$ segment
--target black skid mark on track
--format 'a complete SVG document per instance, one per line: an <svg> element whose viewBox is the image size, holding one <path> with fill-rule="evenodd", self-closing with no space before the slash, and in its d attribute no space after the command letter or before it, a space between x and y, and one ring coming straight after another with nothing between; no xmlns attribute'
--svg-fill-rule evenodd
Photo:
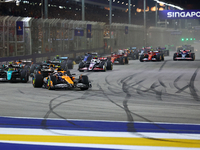
<svg viewBox="0 0 200 150"><path fill-rule="evenodd" d="M108 91L109 89L112 93L116 94L120 94L119 95L123 93L123 92L119 90L120 89L116 87L112 88L114 87L108 87Z"/></svg>
<svg viewBox="0 0 200 150"><path fill-rule="evenodd" d="M94 91L92 93L87 90L88 91L84 91L86 92L82 95L82 97L80 98L85 99L88 97L93 97L91 96L99 97L103 97L101 91L100 90Z"/></svg>
<svg viewBox="0 0 200 150"><path fill-rule="evenodd" d="M132 132L136 132L134 125L134 120L132 115L128 107L128 99L130 99L131 95L128 90L129 88L129 87L126 82L123 81L125 80L121 80L122 84L122 89L125 94L126 92L126 96L124 100L123 99L123 104L125 112L126 112L128 121L127 127L127 131ZM133 76L129 77L128 79L130 80L131 80ZM126 79L127 79L127 78L124 78Z"/></svg>
<svg viewBox="0 0 200 150"><path fill-rule="evenodd" d="M118 85L122 86L121 85L121 83L128 79L129 80L130 80L135 76L139 74L140 73L137 73L126 77L123 79L118 79L117 81Z"/></svg>
<svg viewBox="0 0 200 150"><path fill-rule="evenodd" d="M108 85L112 85L108 82L108 76L106 76L105 80Z"/></svg>
<svg viewBox="0 0 200 150"><path fill-rule="evenodd" d="M109 90L113 93L116 94L122 94L121 90L120 92L118 87L117 86L117 85L110 84L110 82L108 80L108 76L106 76L105 81L109 86L108 89Z"/></svg>
<svg viewBox="0 0 200 150"><path fill-rule="evenodd" d="M160 68L159 71L161 71L166 63L167 63L168 60L164 61L164 62Z"/></svg>
<svg viewBox="0 0 200 150"><path fill-rule="evenodd" d="M163 130L170 132L171 131L166 130L168 129L163 128L151 121L146 118L135 113L134 113L128 109L128 100L130 97L131 96L128 90L129 86L128 86L125 81L122 85L122 87L123 91L127 94L124 101L123 100L123 105L124 107L121 106L117 104L108 97L109 100L113 103L121 108L126 112L128 121L127 126L127 131L130 131L128 132L136 134L144 138L154 140L163 141L178 142L180 141L160 140L162 139L160 139L144 136L144 135L137 132L134 126L134 120L132 115L135 115L143 119L148 122L150 122L154 125Z"/></svg>
<svg viewBox="0 0 200 150"><path fill-rule="evenodd" d="M130 86L134 87L134 86L138 85L144 81L146 80L144 79L141 80L135 83L130 85Z"/></svg>
<svg viewBox="0 0 200 150"><path fill-rule="evenodd" d="M188 85L187 85L182 88L178 87L177 84L177 83L179 80L183 75L180 75L174 82L174 86L179 90L175 93L180 93L184 91L185 89L189 88L189 89L191 93L186 92L184 93L190 94L193 98L194 100L199 101L200 99L197 93L197 91L194 85L195 79L197 75L199 68L197 68L192 76Z"/></svg>
<svg viewBox="0 0 200 150"><path fill-rule="evenodd" d="M132 115L134 115L138 117L143 119L143 120L151 123L155 126L162 130L167 131L169 133L174 133L174 132L167 129L159 126L159 125L148 119L129 110L128 107L128 100L131 96L131 95L128 90L129 88L130 90L130 85L129 85L126 83L127 79L133 79L129 76L121 80L123 92L127 94L125 100L123 101L123 105L124 107L116 103L106 95L102 88L98 85L99 87L103 92L106 97L107 97L109 101L122 109L126 112L128 120L127 127L128 131L132 133L136 134L144 138L153 140L162 141L178 143L185 143L187 142L175 141L167 140L163 139L159 139L150 137L147 137L137 132L134 126L134 120ZM155 88L160 86L160 85L156 85L156 83L155 83L151 85L150 89L148 89L145 87L144 86L146 92L150 92L152 89L155 93L155 89ZM141 83L145 80L142 80L137 83L139 84L134 84L139 86L138 87L136 90L139 90L136 92L143 92L145 91L140 90L141 85L139 83ZM160 79L159 82L162 86L166 88L167 87ZM156 92L158 92L158 95L160 95L160 99L161 99L162 91L161 92L157 91ZM191 142L190 144L192 144Z"/></svg>
<svg viewBox="0 0 200 150"><path fill-rule="evenodd" d="M109 97L103 90L99 84L97 85L99 88L104 94L110 102L127 112L127 116L129 121L127 124L127 130L131 133L137 134L139 136L143 138L148 139L159 141L173 142L175 143L179 142L177 143L190 143L188 142L174 141L162 139L154 138L145 136L142 134L137 132L134 126L134 121L132 115L134 115L144 120L145 121L152 123L152 125L156 126L157 127L162 130L167 131L169 133L175 133L165 128L159 126L159 125L148 119L129 110L128 107L127 102L129 102L125 99L123 102L123 106L125 107L123 107L120 105L116 103L111 99ZM128 99L130 95L129 92L127 92L127 85L125 82L123 85L123 89L125 93L127 93L127 97ZM191 144L193 144L192 142Z"/></svg>
<svg viewBox="0 0 200 150"><path fill-rule="evenodd" d="M120 88L116 85L114 85L110 84L110 83L107 78L108 78L108 75L105 79L106 83L111 86L108 87L108 88L112 93L117 94L122 94L123 93ZM129 80L133 78L133 76L138 75L136 74L129 76L124 79L129 79ZM117 82L120 87L121 87L122 82L121 78L120 80L119 78ZM128 86L131 88L133 87ZM135 83L138 84L140 83Z"/></svg>
<svg viewBox="0 0 200 150"><path fill-rule="evenodd" d="M194 82L199 69L200 68L197 68L192 77L189 84L190 91L193 98L198 101L200 100L196 90L194 86Z"/></svg>
<svg viewBox="0 0 200 150"><path fill-rule="evenodd" d="M118 85L120 85L124 82L126 82L126 83L129 88L129 90L131 89L136 90L136 93L140 95L142 95L142 93L146 93L147 92L151 93L150 91L152 91L152 95L154 93L155 93L157 97L158 100L162 100L162 96L163 92L161 89L161 91L157 91L155 88L160 86L161 85L162 86L165 88L167 87L161 80L160 78L159 81L160 85L159 85L155 85L157 84L155 82L153 85L152 84L150 88L147 88L141 85L140 84L146 80L144 79L143 79L139 81L138 81L135 83L131 83L128 85L126 81L130 80L135 76L139 73L128 76L123 79L120 80L122 81L118 81ZM121 92L117 91L114 90L114 88L108 87L108 89L112 92L116 94L121 94ZM141 90L141 87L145 88L147 90ZM133 88L136 86L138 85L138 87L137 88ZM106 78L106 82L109 83L107 79ZM116 89L119 90L119 88ZM165 90L166 92L166 89Z"/></svg>
<svg viewBox="0 0 200 150"><path fill-rule="evenodd" d="M161 91L157 91L154 89L153 91L151 88L147 88L142 85L138 85L137 89L136 89L138 94L141 95L145 95L142 93L147 93L148 92L150 94L155 94L156 93L157 94L157 98L160 100L163 100L161 99L162 95L165 95L163 94L170 96L174 96L176 95L165 93L167 92L166 89L162 89ZM141 88L145 88L147 90L142 90Z"/></svg>
<svg viewBox="0 0 200 150"><path fill-rule="evenodd" d="M51 113L52 113L63 119L64 119L69 123L75 125L73 122L69 121L64 117L61 116L54 112L54 109L64 103L66 103L74 100L70 100L64 101L52 107L52 105L53 101L54 101L59 98L67 95L65 93L64 95L60 95L52 99L49 104L49 111L45 114L44 119L41 124L46 130L47 125L46 127L46 123L47 119L48 118Z"/></svg>
<svg viewBox="0 0 200 150"><path fill-rule="evenodd" d="M137 94L142 95L143 95L140 89L141 87L141 85L140 84L146 80L144 79L141 80L135 83L130 85L130 87L135 89ZM133 88L136 86L138 85L138 87L137 88Z"/></svg>
<svg viewBox="0 0 200 150"><path fill-rule="evenodd" d="M160 84L161 85L166 88L168 87L162 82L160 78L158 78L158 80Z"/></svg>
<svg viewBox="0 0 200 150"><path fill-rule="evenodd" d="M156 93L156 96L158 100L162 100L162 90L160 91L155 90L155 88L160 86L161 85L156 85L156 83L153 83L150 88L150 89Z"/></svg>
<svg viewBox="0 0 200 150"><path fill-rule="evenodd" d="M189 85L184 86L186 87L180 88L178 87L177 83L181 78L183 75L181 75L177 77L174 81L174 87L178 89L179 90L175 93L180 93L189 87ZM188 94L190 93L186 92L184 92Z"/></svg>
<svg viewBox="0 0 200 150"><path fill-rule="evenodd" d="M144 90L141 92L148 92L153 91L153 93L155 93L158 100L162 100L162 90L160 91L158 91L155 89L161 85L157 85L157 83L155 82L150 86L151 87L146 90ZM138 89L139 90L141 91L142 90Z"/></svg>
<svg viewBox="0 0 200 150"><path fill-rule="evenodd" d="M49 116L51 113L55 114L55 115L71 124L78 128L81 128L80 126L71 121L70 121L66 118L60 115L54 111L54 109L63 104L66 103L77 100L79 100L87 98L88 97L84 97L85 93L79 98L72 99L70 100L64 101L52 107L52 103L57 99L64 96L68 96L66 95L68 94L60 95L52 99L49 104L49 111L45 114L44 118L41 123L41 125L43 128L44 129L48 129L47 120ZM87 129L89 128L83 127L82 128ZM52 132L54 131L49 130ZM58 134L57 132L56 134ZM63 133L62 135L64 135Z"/></svg>
<svg viewBox="0 0 200 150"><path fill-rule="evenodd" d="M122 83L127 81L125 80L130 80L134 77L140 73L137 73L126 77L119 82Z"/></svg>
<svg viewBox="0 0 200 150"><path fill-rule="evenodd" d="M142 83L146 80L144 79L143 79L135 83L129 85L129 88L137 91L135 92L140 95L144 95L144 93L155 94L156 94L158 100L162 100L162 95L175 96L172 94L168 94L166 89L167 87L161 79L159 77L158 81L159 85L157 85L157 82L155 82L149 87L151 88L148 88L140 84ZM160 86L164 87L159 91L155 89L158 87ZM138 87L134 87L136 86L138 85ZM143 88L145 89L140 89Z"/></svg>
<svg viewBox="0 0 200 150"><path fill-rule="evenodd" d="M19 92L23 94L25 94L25 93L18 89Z"/></svg>
<svg viewBox="0 0 200 150"><path fill-rule="evenodd" d="M143 95L143 91L141 89L142 86L140 85L139 84L136 90L137 94L141 95L142 96Z"/></svg>
<svg viewBox="0 0 200 150"><path fill-rule="evenodd" d="M126 79L133 79L131 78L123 78L125 79L121 80L122 84L122 89L125 94L126 92L126 96L123 102L124 109L127 115L128 122L127 125L127 131L131 132L132 133L136 134L144 138L158 141L162 141L178 143L184 143L186 142L177 141L179 140L175 141L168 140L155 138L144 136L144 135L137 132L134 126L134 120L132 115L136 115L136 114L129 110L128 105L128 99L130 99L131 95L128 90L129 89L129 85L125 82L129 81ZM161 129L170 132L168 133L172 133L173 132L166 130L168 129L163 128L151 121L145 118L141 116L140 117L147 121L148 120L148 122L150 122L156 126ZM157 85L156 84L155 82L153 85L152 83L151 90L152 90L156 91L154 89L159 86ZM163 93L159 93L160 97L162 94ZM138 113L137 116L139 116ZM158 92L157 90L156 92Z"/></svg>

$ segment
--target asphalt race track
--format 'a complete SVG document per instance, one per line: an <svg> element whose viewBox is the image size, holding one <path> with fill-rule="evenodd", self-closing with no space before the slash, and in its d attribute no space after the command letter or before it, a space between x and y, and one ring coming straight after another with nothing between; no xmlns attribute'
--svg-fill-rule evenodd
<svg viewBox="0 0 200 150"><path fill-rule="evenodd" d="M25 149L30 150L37 149L50 150L54 149L59 150L71 149L76 150L103 150L119 149L134 150L161 150L185 150L189 148L195 150L199 150L200 146L199 142L200 136L200 73L200 44L195 44L196 61L173 61L173 52L168 56L165 57L165 61L159 62L141 62L138 60L130 60L128 65L114 65L113 70L104 72L84 72L83 74L88 75L92 83L92 88L83 92L79 89L67 90L49 90L42 88L33 88L30 78L29 83L14 83L0 82L0 89L0 149L12 150L13 149ZM75 66L71 73L75 73L78 78L81 73L77 70L78 65Z"/></svg>
<svg viewBox="0 0 200 150"><path fill-rule="evenodd" d="M172 59L173 55L166 56L164 62L141 62L138 60L130 60L128 65L114 65L113 70L104 72L84 72L92 82L92 88L86 91L76 90L50 90L32 87L31 78L28 83L8 83L4 82L0 83L0 99L1 103L0 108L0 112L1 116L23 117L46 118L75 119L98 120L130 121L153 122L187 123L200 124L200 71L200 49L194 53L196 53L196 61L173 61ZM82 73L77 71L78 64L75 66L71 73L76 73L76 77ZM199 45L195 44L195 49L197 49Z"/></svg>

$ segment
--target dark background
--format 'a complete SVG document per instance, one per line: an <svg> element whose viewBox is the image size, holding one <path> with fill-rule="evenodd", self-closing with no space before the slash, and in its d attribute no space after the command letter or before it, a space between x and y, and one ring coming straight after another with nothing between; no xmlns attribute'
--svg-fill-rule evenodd
<svg viewBox="0 0 200 150"><path fill-rule="evenodd" d="M181 6L185 8L186 9L200 9L200 1L198 0L169 0L167 1Z"/></svg>
<svg viewBox="0 0 200 150"><path fill-rule="evenodd" d="M73 20L82 20L82 5L81 0L48 0L48 4L51 5L48 9L48 18L50 19L55 18ZM25 17L42 18L41 6L39 4L43 0L21 0L19 7L14 3L0 3L0 16L18 16ZM109 0L85 0L85 20L89 21L93 21L104 22L109 25ZM112 3L113 7L112 15L114 15L112 18L112 22L119 23L129 23L128 12L126 11L128 8L127 4L129 0L116 0ZM140 25L144 24L143 14L143 0L131 0L132 7L131 8L131 24ZM162 0L162 1L176 5L181 7L185 9L200 9L200 0ZM155 25L155 11L147 11L147 27ZM150 9L155 6L155 0L146 0L146 4ZM175 24L169 21L168 27L173 27ZM158 5L159 8L165 9L165 7ZM59 6L66 7L60 10ZM142 11L140 12L137 11L137 8L141 9ZM200 23L192 25L197 27ZM30 3L24 3L24 1L28 1ZM173 9L172 7L167 9ZM124 2L124 4L121 3Z"/></svg>

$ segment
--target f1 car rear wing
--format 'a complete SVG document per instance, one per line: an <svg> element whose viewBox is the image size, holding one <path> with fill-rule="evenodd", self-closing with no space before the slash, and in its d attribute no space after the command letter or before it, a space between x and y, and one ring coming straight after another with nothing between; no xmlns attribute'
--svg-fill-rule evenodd
<svg viewBox="0 0 200 150"><path fill-rule="evenodd" d="M104 61L108 60L107 59L107 57L100 57L99 60Z"/></svg>
<svg viewBox="0 0 200 150"><path fill-rule="evenodd" d="M6 65L3 67L8 68L22 68L24 67L20 64L13 64L11 65Z"/></svg>
<svg viewBox="0 0 200 150"><path fill-rule="evenodd" d="M67 57L59 57L60 60L67 60L69 58Z"/></svg>
<svg viewBox="0 0 200 150"><path fill-rule="evenodd" d="M136 47L130 47L130 50L136 50L138 48Z"/></svg>
<svg viewBox="0 0 200 150"><path fill-rule="evenodd" d="M193 50L179 50L179 52L187 51L185 52L191 52Z"/></svg>

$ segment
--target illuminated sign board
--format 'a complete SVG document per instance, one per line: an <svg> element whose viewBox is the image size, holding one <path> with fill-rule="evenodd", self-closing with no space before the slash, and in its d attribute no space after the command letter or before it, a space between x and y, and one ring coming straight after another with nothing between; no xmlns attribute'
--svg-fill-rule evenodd
<svg viewBox="0 0 200 150"><path fill-rule="evenodd" d="M81 29L75 29L74 31L74 35L77 36L84 36L84 30L80 28Z"/></svg>
<svg viewBox="0 0 200 150"><path fill-rule="evenodd" d="M91 38L92 34L91 36L92 25L91 24L87 24L87 38Z"/></svg>
<svg viewBox="0 0 200 150"><path fill-rule="evenodd" d="M16 24L17 31L17 35L23 35L23 22L21 21L17 21Z"/></svg>
<svg viewBox="0 0 200 150"><path fill-rule="evenodd" d="M159 18L162 19L200 19L200 10L162 10L164 11L160 11L159 14Z"/></svg>

